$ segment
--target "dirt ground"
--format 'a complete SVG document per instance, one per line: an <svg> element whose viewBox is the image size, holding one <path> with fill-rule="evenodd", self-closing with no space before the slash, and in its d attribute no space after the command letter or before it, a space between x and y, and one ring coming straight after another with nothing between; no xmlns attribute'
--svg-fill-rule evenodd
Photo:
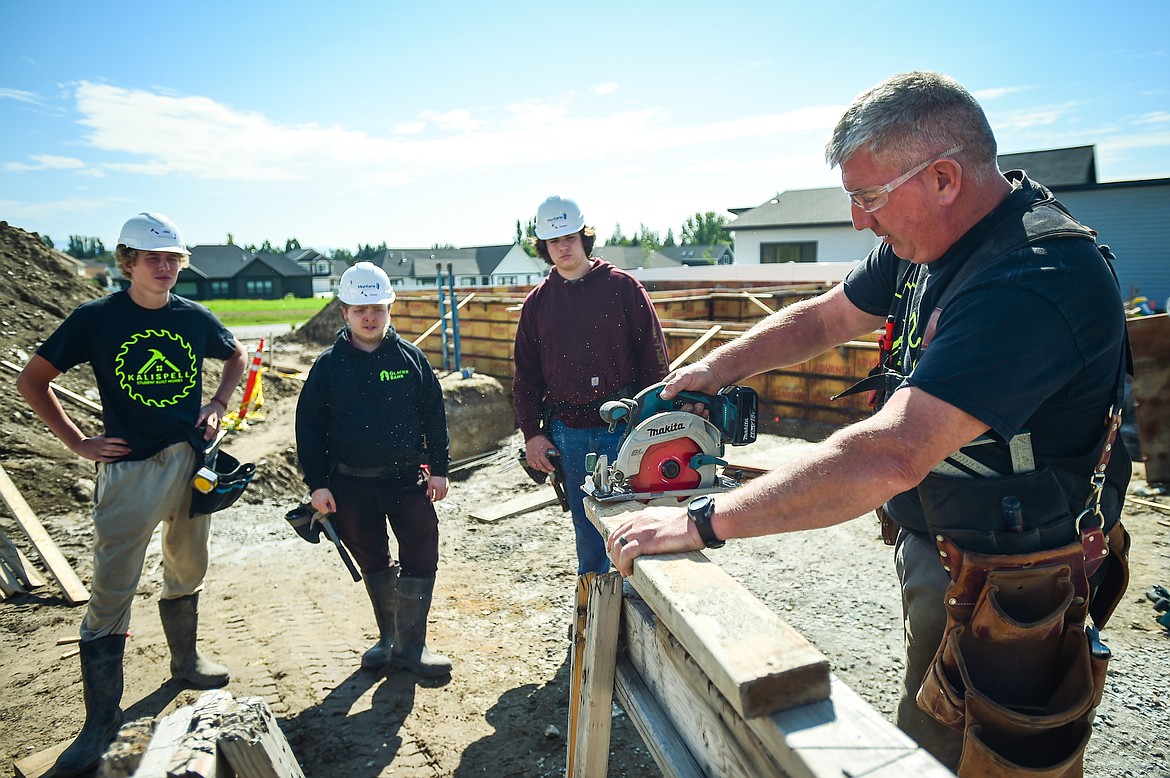
<svg viewBox="0 0 1170 778"><path fill-rule="evenodd" d="M215 517L211 566L201 601L200 646L234 673L228 689L235 697L261 696L273 710L306 774L315 778L372 778L376 776L560 776L564 773L569 667L567 634L576 582L569 518L554 506L487 524L470 519L469 512L538 489L514 463L518 434L504 435L497 455L453 473L451 495L438 505L442 550L428 643L455 663L452 677L429 682L400 671L381 676L357 669L361 653L374 641L375 625L363 585L352 582L330 544L308 545L294 534L282 517L303 494L293 452L292 419L298 383L266 379L264 419L228 439L228 449L241 460L257 462L259 475L242 502ZM710 555L828 656L835 673L884 714L893 715L900 671L900 608L890 549L882 545L871 517L832 529L731 543ZM1155 622L1156 612L1143 594L1155 584L1170 585L1170 514L1130 503L1124 519L1134 537L1131 588L1103 636L1114 652L1105 699L1097 714L1085 770L1091 776L1165 776L1170 758L1170 633ZM83 608L68 606L53 583L0 603L0 776L12 775L14 762L75 735L84 717L75 646L58 642L75 637ZM11 384L0 395L0 460L83 582L91 573L89 520L93 467L70 454L28 412ZM67 311L89 294L82 283L57 271L25 232L0 227L0 358L20 365ZM155 605L162 584L157 538L140 584L126 656L126 719L163 715L199 696L168 681L168 656ZM609 776L660 775L625 714L615 706ZM764 435L757 444L777 459L798 453L806 442ZM306 364L319 347L278 342L277 362ZM0 505L0 529L33 559L32 548L9 513ZM1131 488L1143 499L1170 506L1170 497L1145 483L1139 466ZM93 389L88 371L72 370L60 383L81 394ZM68 407L76 420L97 428L80 408Z"/></svg>

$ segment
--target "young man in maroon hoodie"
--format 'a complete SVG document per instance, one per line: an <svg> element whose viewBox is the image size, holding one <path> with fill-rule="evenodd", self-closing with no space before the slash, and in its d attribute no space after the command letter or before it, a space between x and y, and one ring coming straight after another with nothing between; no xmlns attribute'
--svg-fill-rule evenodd
<svg viewBox="0 0 1170 778"><path fill-rule="evenodd" d="M606 454L612 462L616 457L621 431L610 432L598 413L603 402L633 395L666 376L668 362L663 331L646 290L634 276L591 254L596 236L574 201L554 196L542 203L537 212L535 245L539 256L552 266L548 276L526 296L517 330L514 354L514 406L525 441L525 455L530 466L548 473L554 471L547 454L555 450L561 457L575 532L579 574L609 571L604 541L585 515L581 485L586 479L585 456L590 453Z"/></svg>

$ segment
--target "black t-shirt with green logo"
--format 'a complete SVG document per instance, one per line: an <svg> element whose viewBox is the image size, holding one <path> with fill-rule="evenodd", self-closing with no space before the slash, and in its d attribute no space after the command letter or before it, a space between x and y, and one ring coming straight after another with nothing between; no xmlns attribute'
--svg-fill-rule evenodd
<svg viewBox="0 0 1170 778"><path fill-rule="evenodd" d="M167 305L159 309L141 308L124 291L78 306L37 351L61 373L87 361L93 370L101 398L106 435L126 439L132 450L125 460L144 460L172 443L188 440L202 404L202 364L205 357L225 360L235 354L234 337L206 307L172 294Z"/></svg>

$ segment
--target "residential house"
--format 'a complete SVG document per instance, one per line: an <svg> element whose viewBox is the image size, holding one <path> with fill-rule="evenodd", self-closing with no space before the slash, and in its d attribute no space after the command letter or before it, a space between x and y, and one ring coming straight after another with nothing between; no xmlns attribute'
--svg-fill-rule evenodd
<svg viewBox="0 0 1170 778"><path fill-rule="evenodd" d="M1109 245L1117 256L1116 268L1123 295L1128 298L1140 293L1161 305L1170 295L1170 263L1167 258L1170 236L1170 178L1098 183L1093 145L999 155L1001 170L1024 169L1031 178L1049 187L1079 220L1098 231L1098 241ZM852 228L851 208L840 187L786 191L755 208L731 209L738 217L724 228L734 234L737 265L788 262L855 263L879 242L870 230L858 232Z"/></svg>
<svg viewBox="0 0 1170 778"><path fill-rule="evenodd" d="M729 265L734 263L734 254L733 247L729 244L709 244L705 245L692 245L664 246L659 250L662 254L687 266Z"/></svg>
<svg viewBox="0 0 1170 778"><path fill-rule="evenodd" d="M538 270L533 260L527 256L518 243L461 248L408 249L394 248L380 253L371 260L385 270L395 288L436 288L440 269L446 286L450 285L449 274L454 276L456 286L484 286L535 283L517 279L530 276Z"/></svg>
<svg viewBox="0 0 1170 778"><path fill-rule="evenodd" d="M276 253L259 253L236 274L236 289L243 292L240 297L247 298L278 299L287 296L303 298L314 296L313 278L310 272L284 254Z"/></svg>
<svg viewBox="0 0 1170 778"><path fill-rule="evenodd" d="M603 245L594 247L593 255L606 261L623 270L655 269L678 268L684 264L680 260L672 259L659 251L640 246L627 246Z"/></svg>
<svg viewBox="0 0 1170 778"><path fill-rule="evenodd" d="M349 266L345 261L331 259L313 249L296 249L287 253L286 256L308 272L312 279L312 286L313 296L320 297L332 297L336 292L340 282L340 277Z"/></svg>
<svg viewBox="0 0 1170 778"><path fill-rule="evenodd" d="M174 293L195 300L222 299L278 299L287 295L298 297L312 297L312 278L309 272L283 254L254 254L243 248L232 244L220 245L189 245L191 254L189 266L180 271ZM128 279L117 277L116 282L123 288L129 287Z"/></svg>

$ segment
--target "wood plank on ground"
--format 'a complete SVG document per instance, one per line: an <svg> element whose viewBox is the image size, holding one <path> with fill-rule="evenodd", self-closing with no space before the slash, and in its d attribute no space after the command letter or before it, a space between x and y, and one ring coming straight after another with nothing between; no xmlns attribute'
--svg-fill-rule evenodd
<svg viewBox="0 0 1170 778"><path fill-rule="evenodd" d="M0 528L0 563L7 567L18 580L28 589L34 589L45 585L45 581L33 567L23 553L14 545L4 532Z"/></svg>
<svg viewBox="0 0 1170 778"><path fill-rule="evenodd" d="M55 383L50 382L50 388L60 397L90 412L101 418L103 410L101 405L85 397ZM19 374L23 369L7 360L0 360L0 365L11 372Z"/></svg>
<svg viewBox="0 0 1170 778"><path fill-rule="evenodd" d="M763 715L829 698L829 661L802 636L699 551L643 557L636 559L630 583L743 718ZM587 497L585 503L587 514L606 539L626 514L644 507L638 502L600 503Z"/></svg>
<svg viewBox="0 0 1170 778"><path fill-rule="evenodd" d="M558 501L555 491L550 488L525 494L506 502L486 506L472 510L469 514L471 518L484 523L492 523L505 518L552 505Z"/></svg>
<svg viewBox="0 0 1170 778"><path fill-rule="evenodd" d="M89 593L33 512L5 470L0 465L0 496L7 505L19 525L32 543L46 569L58 584L70 604L79 605L88 601Z"/></svg>
<svg viewBox="0 0 1170 778"><path fill-rule="evenodd" d="M42 778L48 775L53 771L56 761L60 755L71 743L74 738L70 738L51 747L14 762L14 770L15 778Z"/></svg>

